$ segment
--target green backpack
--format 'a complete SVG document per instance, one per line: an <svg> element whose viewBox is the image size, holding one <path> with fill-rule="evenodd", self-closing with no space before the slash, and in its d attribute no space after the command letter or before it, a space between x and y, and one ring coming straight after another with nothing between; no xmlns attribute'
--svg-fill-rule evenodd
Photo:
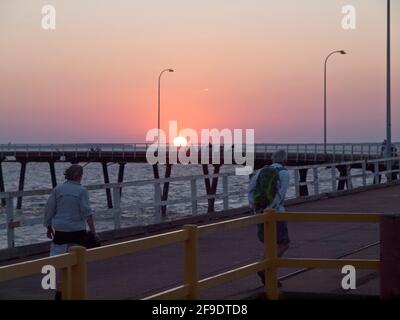
<svg viewBox="0 0 400 320"><path fill-rule="evenodd" d="M267 208L271 204L274 199L278 189L279 173L282 170L287 170L284 168L277 168L270 166L265 166L256 172L256 174L251 178L248 193L248 199L251 207L255 209L262 209Z"/></svg>

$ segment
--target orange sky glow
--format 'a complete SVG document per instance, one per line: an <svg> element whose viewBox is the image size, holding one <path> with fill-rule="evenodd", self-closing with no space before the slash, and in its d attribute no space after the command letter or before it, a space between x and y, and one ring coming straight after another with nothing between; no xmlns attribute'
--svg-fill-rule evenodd
<svg viewBox="0 0 400 320"><path fill-rule="evenodd" d="M385 134L385 71L385 34L386 8L384 0L351 0L357 11L357 30L343 30L341 26L341 8L350 1L336 0L234 0L168 0L131 1L125 0L51 0L1 0L0 5L0 143L144 142L148 129L157 127L157 80L159 72L165 68L173 68L176 72L164 74L162 80L162 127L167 129L169 120L176 120L180 129L224 128L255 129L256 141L272 143L321 142L323 131L323 62L326 55L334 49L345 49L349 55L332 57L329 62L328 85L328 141L336 142L382 141ZM393 140L400 141L399 80L399 51L400 1L393 0ZM57 11L57 28L51 32L41 29L41 6L52 3Z"/></svg>

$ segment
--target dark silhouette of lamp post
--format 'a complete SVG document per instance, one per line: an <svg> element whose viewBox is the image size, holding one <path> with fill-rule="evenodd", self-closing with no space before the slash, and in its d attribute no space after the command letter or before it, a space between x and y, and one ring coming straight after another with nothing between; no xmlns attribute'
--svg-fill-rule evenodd
<svg viewBox="0 0 400 320"><path fill-rule="evenodd" d="M387 115L386 134L386 152L385 157L389 158L393 156L392 154L391 123L391 1L387 0L387 83L386 102L387 106L386 111Z"/></svg>
<svg viewBox="0 0 400 320"><path fill-rule="evenodd" d="M163 74L163 73L168 72L174 72L174 70L172 69L163 69L159 75L158 80L158 144L159 146L160 136L160 118L161 100L161 78Z"/></svg>
<svg viewBox="0 0 400 320"><path fill-rule="evenodd" d="M347 53L343 50L339 50L331 52L327 57L326 57L324 65L324 153L326 157L327 133L327 67L328 59L333 55L337 53L344 55Z"/></svg>
<svg viewBox="0 0 400 320"><path fill-rule="evenodd" d="M174 72L174 70L172 69L165 69L160 72L158 79L158 146L157 151L159 154L160 150L160 136L161 104L161 79L162 75L166 72ZM163 191L161 194L161 185L158 186L159 190L158 191L159 196L161 201L165 201L167 198L168 191L169 187L169 182L165 182L163 186ZM165 176L169 178L171 170L171 164L167 164ZM166 205L162 205L161 208L161 215L164 217L166 213ZM157 170L153 164L153 166L154 174L157 179L159 178L158 167Z"/></svg>

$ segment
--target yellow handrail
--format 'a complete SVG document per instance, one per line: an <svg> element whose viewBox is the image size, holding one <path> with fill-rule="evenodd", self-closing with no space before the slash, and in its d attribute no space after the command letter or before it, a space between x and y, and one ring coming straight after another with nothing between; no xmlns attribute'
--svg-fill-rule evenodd
<svg viewBox="0 0 400 320"><path fill-rule="evenodd" d="M57 268L64 268L71 267L77 263L77 260L75 254L67 253L56 256L39 259L25 262L17 263L12 265L2 266L0 268L0 281L6 281L13 280L18 278L32 275L36 274L41 273L43 265L51 265Z"/></svg>
<svg viewBox="0 0 400 320"><path fill-rule="evenodd" d="M71 247L68 253L57 256L46 258L0 267L0 281L7 281L41 272L42 266L49 265L62 269L62 299L86 299L86 273L87 263L101 260L180 242L184 242L184 283L180 286L151 296L144 299L198 299L200 291L248 276L257 272L265 270L266 276L265 294L268 299L274 300L279 298L280 293L277 287L277 268L338 268L349 264L359 268L368 269L379 269L379 260L340 259L310 259L278 258L276 240L276 221L333 222L353 222L376 223L380 221L380 214L360 213L295 213L291 212L277 213L273 210L268 209L262 214L248 216L201 226L191 225L185 225L182 230L175 231L87 250L82 247ZM264 223L264 253L265 259L223 273L199 280L198 275L198 238L203 235L223 230L229 230L241 228Z"/></svg>
<svg viewBox="0 0 400 320"><path fill-rule="evenodd" d="M180 231L175 231L161 234L161 235L152 236L114 244L92 249L87 250L87 261L92 262L106 259L119 256L138 252L183 241L186 241L188 238L188 234L187 230L178 230Z"/></svg>

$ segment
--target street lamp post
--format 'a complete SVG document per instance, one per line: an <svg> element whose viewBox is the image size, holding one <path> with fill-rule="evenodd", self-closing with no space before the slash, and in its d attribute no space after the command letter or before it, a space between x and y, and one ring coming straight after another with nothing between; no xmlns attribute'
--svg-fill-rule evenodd
<svg viewBox="0 0 400 320"><path fill-rule="evenodd" d="M172 69L163 69L159 75L158 80L158 146L160 143L160 113L161 95L161 78L164 72L174 72L174 70Z"/></svg>
<svg viewBox="0 0 400 320"><path fill-rule="evenodd" d="M389 158L393 156L391 150L392 150L391 135L391 15L390 10L391 10L390 6L391 4L390 0L387 0L387 95L386 99L387 105L387 114L386 137L386 157Z"/></svg>
<svg viewBox="0 0 400 320"><path fill-rule="evenodd" d="M337 50L339 51L334 51L332 52L326 57L324 67L324 153L326 157L327 134L327 63L329 58L333 55L337 53L339 53L343 55L347 53L343 50Z"/></svg>
<svg viewBox="0 0 400 320"><path fill-rule="evenodd" d="M161 78L164 72L174 72L174 70L172 69L165 69L160 72L158 79L158 146L157 151L159 154L160 150L160 129L161 125L160 123L161 117L160 113L161 109ZM161 186L159 183L158 188L158 195L160 200L165 201L168 194L169 182L165 182L163 187L163 191L161 194ZM166 213L166 205L162 205L160 209L161 216L164 217ZM171 170L171 165L167 163L166 172L166 177L169 177ZM157 179L159 178L158 167L158 165L156 169L153 164L153 166L154 174Z"/></svg>

